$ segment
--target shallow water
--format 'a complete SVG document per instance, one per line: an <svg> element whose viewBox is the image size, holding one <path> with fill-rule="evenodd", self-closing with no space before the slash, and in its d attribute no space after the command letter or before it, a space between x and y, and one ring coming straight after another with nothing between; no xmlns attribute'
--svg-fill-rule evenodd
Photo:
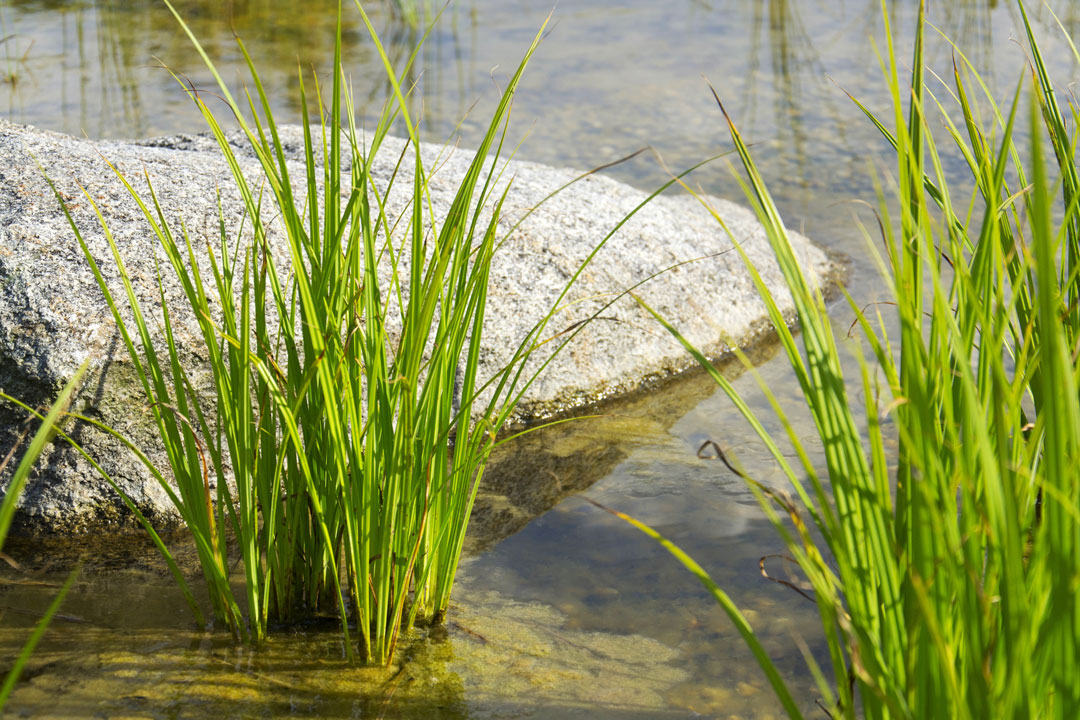
<svg viewBox="0 0 1080 720"><path fill-rule="evenodd" d="M577 492L648 521L692 553L744 609L809 713L817 695L804 669L799 637L818 653L816 610L795 592L760 577L758 560L782 549L740 480L695 452L707 438L723 443L760 481L782 482L760 445L707 380L697 375L648 395L603 407L604 416L526 438L506 450L480 500L451 620L437 637L418 636L403 664L389 673L346 667L335 633L315 626L277 634L265 649L236 648L219 634L195 632L181 598L151 556L134 555L130 540L111 554L95 548L65 612L34 658L30 674L11 700L13 713L36 717L236 717L293 715L303 717L779 717L779 708L750 655L716 605L687 573L650 540L572 494ZM859 303L876 300L877 285L853 217L855 200L873 200L867 169L890 167L882 140L837 86L879 111L888 108L870 37L882 38L879 0L619 0L560 3L552 26L517 95L514 116L518 134L529 133L519 156L560 165L596 167L650 143L671 167L682 167L730 147L704 76L714 84L753 148L789 225L852 257L852 294ZM58 2L8 0L0 10L0 64L0 113L13 120L92 137L136 137L199 130L200 121L167 72L153 66L153 55L203 85L208 83L167 12L151 0ZM444 140L461 119L461 143L469 145L505 77L550 9L550 2L464 0L450 4L419 57L417 79L430 139ZM239 62L229 27L245 37L282 121L298 118L292 96L297 64L326 69L336 2L187 0L179 7L232 78ZM931 20L960 44L995 87L1011 87L1021 69L1016 12L1009 1L931 2ZM57 583L63 561L51 547L23 546L20 557L29 569L55 563L45 575L5 572L20 583L0 585L0 656L11 656L28 627L54 589L25 581ZM374 110L385 89L354 11L346 11L346 54L358 97L366 111ZM1077 79L1070 54L1045 7L1030 8L1059 85ZM665 180L665 171L645 156L606 172L647 189ZM371 11L398 59L418 36L377 4ZM788 406L799 400L781 359L765 359L760 372ZM900 54L907 56L916 1L889 3ZM739 197L722 161L697 173L697 181L711 193ZM1061 1L1050 3L1073 36L1080 27L1080 5ZM944 73L951 67L949 47L931 37L932 63ZM757 410L767 409L749 377L736 380ZM850 321L839 303L833 310L842 331ZM806 444L818 447L805 420ZM769 572L785 577L775 558Z"/></svg>
<svg viewBox="0 0 1080 720"><path fill-rule="evenodd" d="M82 557L82 575L7 708L15 717L225 717L586 718L780 717L780 710L748 650L713 600L651 540L571 493L587 485L586 497L629 511L655 525L700 558L737 601L809 712L817 695L804 672L797 637L816 649L816 611L812 603L758 575L759 557L783 550L740 481L695 455L702 438L715 437L731 447L750 447L749 434L708 411L709 379L695 375L654 393L604 405L604 416L540 432L509 448L494 462L488 487L481 499L447 624L416 632L390 670L358 669L345 663L335 618L275 632L264 648L236 647L224 634L195 629L186 606L151 545L141 537L88 539L81 546L12 540L7 549L23 566L0 573L0 656L13 656L65 575L63 570ZM765 464L748 451L738 457L768 475ZM784 568L773 563L769 570L785 578ZM196 574L191 555L179 559ZM183 548L182 536L169 542Z"/></svg>
<svg viewBox="0 0 1080 720"><path fill-rule="evenodd" d="M638 599L616 583L595 598L565 600L558 606L489 588L491 584L516 586L501 576L477 578L471 566L464 573L450 620L436 638L417 632L391 669L358 668L343 661L341 644L332 625L276 632L263 648L236 647L224 635L190 629L185 608L166 576L129 571L87 576L38 650L7 708L12 717L279 717L551 718L572 717L649 718L687 717L693 714L775 718L776 710L754 667L742 658L740 640L706 602L698 611L685 607L698 598L685 586L666 599L681 606L660 608L651 616L666 627L627 631L624 606ZM771 618L763 633L765 643L790 677L801 662L787 635L799 619L786 614L772 620L777 599L759 595L746 603L751 618ZM15 653L31 619L14 613L23 607L40 607L46 588L8 588L3 595L6 610L0 645L4 653ZM806 685L794 678L797 692Z"/></svg>

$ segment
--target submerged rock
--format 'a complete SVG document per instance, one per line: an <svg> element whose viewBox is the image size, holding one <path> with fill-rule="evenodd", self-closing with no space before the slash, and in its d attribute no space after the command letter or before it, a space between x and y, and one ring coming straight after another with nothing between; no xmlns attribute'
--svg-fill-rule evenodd
<svg viewBox="0 0 1080 720"><path fill-rule="evenodd" d="M55 181L114 292L123 297L118 274L88 195L113 231L145 314L160 334L161 302L156 261L164 257L140 210L108 164L112 163L142 193L149 177L165 214L176 224L182 218L197 250L218 239L221 217L234 238L244 207L227 168L211 138L187 135L138 142L88 141L0 121L0 388L32 405L46 404L87 357L93 370L74 403L76 408L126 434L162 468L168 467L132 367L96 281L44 176ZM746 344L768 328L763 306L725 232L692 196L664 194L644 207L612 237L589 265L544 335L574 328L623 291L671 266L635 291L708 354L720 357L732 343ZM588 175L545 202L510 233L511 228L550 193L580 175L577 171L512 160L501 177L513 179L499 226L508 235L492 266L481 378L503 367L526 334L546 314L575 270L614 227L644 200L647 194L600 175ZM693 359L629 297L622 297L587 325L526 393L516 420L526 422L636 389L645 382L686 369ZM78 530L127 518L119 497L67 443L54 441L44 454L22 500L22 527L50 530ZM164 493L122 443L88 425L69 423L65 426L148 516L162 522L176 518ZM791 303L760 226L749 210L724 200L708 198L790 314ZM196 387L205 390L197 327L170 269L162 265L163 294L172 318L178 346L191 369ZM436 168L429 185L435 217L446 212L473 155L468 150L424 146L428 169ZM813 282L822 282L836 270L826 253L798 234L793 234L804 270ZM5 453L23 429L25 413L0 404L0 447ZM391 176L405 144L391 137L385 144L372 174L382 183ZM293 157L292 178L303 178L301 131L283 127L282 141ZM233 138L244 172L257 188L261 171L241 137ZM408 208L408 181L398 181L386 202L392 216ZM412 178L408 153L398 177ZM281 236L270 241L282 249Z"/></svg>

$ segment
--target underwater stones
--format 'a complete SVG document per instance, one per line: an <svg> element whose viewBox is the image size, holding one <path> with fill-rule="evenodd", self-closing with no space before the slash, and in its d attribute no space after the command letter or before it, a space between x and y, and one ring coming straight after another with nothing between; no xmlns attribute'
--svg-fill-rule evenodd
<svg viewBox="0 0 1080 720"><path fill-rule="evenodd" d="M93 369L75 401L75 408L118 429L166 468L136 377L96 282L41 170L55 181L112 288L119 289L119 277L89 199L93 200L112 229L144 311L159 334L162 301L156 283L159 248L139 209L105 161L111 162L141 191L150 177L165 214L174 222L182 218L197 248L218 238L219 198L225 224L233 233L240 227L243 203L211 138L187 135L136 142L93 142L0 121L0 388L33 405L47 403L86 358ZM706 352L720 356L731 342L746 343L767 328L763 306L726 235L693 197L664 195L652 201L617 232L586 269L544 335L553 336L600 312L527 391L517 420L528 421L638 388L646 381L687 369L693 360L627 296L603 306L643 280L636 292ZM493 262L481 375L490 375L507 362L523 338L555 302L561 289L597 244L646 198L646 194L603 176L589 175L525 215L552 191L576 177L578 172L514 160L501 177L514 180L499 225L508 238ZM21 514L22 527L52 530L80 530L129 517L118 498L87 461L62 442L54 442L44 454L24 496ZM85 424L68 423L67 428L146 514L160 523L175 517L164 493L122 443ZM791 304L760 227L749 210L712 197L713 204L789 312ZM200 369L199 333L177 282L164 270L164 299L171 314L180 352L187 359L196 390L206 394L210 380ZM427 166L434 169L429 185L435 217L447 211L472 155L467 150L423 146ZM834 271L826 253L796 234L802 267L817 283ZM24 413L0 405L0 448L9 448L23 428ZM391 177L404 143L389 137L372 172L379 183ZM282 143L295 155L292 178L303 178L301 129L282 128ZM244 172L257 188L258 163L237 136L233 141ZM398 182L385 200L392 215L408 208L409 183ZM271 222L270 244L285 258L282 234ZM406 154L397 176L411 178L411 154ZM549 343L530 360L534 369L556 343Z"/></svg>

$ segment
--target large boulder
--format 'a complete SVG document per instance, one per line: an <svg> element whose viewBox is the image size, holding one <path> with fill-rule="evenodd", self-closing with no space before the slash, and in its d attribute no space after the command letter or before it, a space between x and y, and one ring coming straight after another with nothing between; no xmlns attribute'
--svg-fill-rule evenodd
<svg viewBox="0 0 1080 720"><path fill-rule="evenodd" d="M156 239L109 162L143 191L149 177L167 216L183 220L197 247L219 238L219 198L227 227L238 228L243 206L228 169L212 139L188 135L137 142L89 141L0 121L0 389L33 405L46 404L87 357L92 370L77 396L75 407L126 434L163 468L167 466L133 370L100 290L45 177L51 178L72 209L73 216L114 290L123 297L101 226L82 189L94 199L117 241L145 312L157 325L161 316L155 259L164 260ZM617 232L587 268L545 335L574 327L621 292L671 265L636 291L709 355L720 356L734 343L747 343L768 329L764 311L741 260L718 223L691 196L675 194L656 197ZM646 197L643 192L594 173L547 200L511 234L493 262L481 376L489 376L506 363L522 339L548 310L573 273L602 239ZM693 362L680 346L627 296L589 323L528 391L516 419L528 421L636 389L646 381L685 370ZM44 453L21 501L22 528L73 532L126 519L119 497L86 461L63 442L54 442ZM70 423L67 428L145 513L160 522L176 519L163 492L123 444L90 426ZM499 227L505 232L549 194L581 173L513 160L502 177L514 178ZM788 312L792 307L763 232L750 210L717 198L709 198ZM429 186L435 213L445 212L473 155L466 150L424 146L423 152L436 171ZM173 318L178 344L201 386L199 334L170 269L163 265L164 295ZM835 271L826 253L796 233L797 250L807 275L820 284ZM5 453L25 427L25 413L0 405L0 450ZM383 182L392 175L404 143L390 138L372 173ZM298 128L282 128L282 140L295 159L291 177L302 178L302 136ZM261 171L239 136L234 143L244 171L256 185ZM408 204L408 182L398 182L387 203L392 212L401 212ZM409 153L398 177L410 178Z"/></svg>

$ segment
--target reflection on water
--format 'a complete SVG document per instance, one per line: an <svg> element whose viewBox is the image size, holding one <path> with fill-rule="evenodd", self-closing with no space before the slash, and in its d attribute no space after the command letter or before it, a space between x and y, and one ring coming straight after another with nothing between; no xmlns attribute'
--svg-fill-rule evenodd
<svg viewBox="0 0 1080 720"><path fill-rule="evenodd" d="M502 450L480 495L455 607L445 631L409 646L406 663L388 673L344 667L335 635L315 627L278 633L267 648L255 652L191 630L181 599L150 555L133 559L125 546L119 569L106 566L102 549L66 609L78 618L60 623L44 645L11 708L36 715L268 715L396 717L597 717L780 716L753 660L721 612L690 576L650 540L572 495L578 491L647 520L692 553L743 608L809 712L815 697L795 636L818 652L816 609L795 593L760 577L758 559L782 550L741 481L695 454L704 439L717 440L763 483L783 483L768 456L707 379L697 376L651 394L602 407L603 416L528 436ZM651 143L673 168L691 164L729 146L703 76L713 84L748 137L790 225L853 257L852 293L859 303L875 300L874 277L849 210L851 200L871 198L867 167L889 168L878 134L843 95L842 86L878 112L889 108L871 38L882 40L879 0L583 0L558 6L555 22L516 95L515 128L529 134L520 156L559 165L593 167ZM153 0L8 0L0 9L0 113L15 121L92 137L136 137L198 130L202 122L156 58L205 87L209 80L165 9ZM551 8L548 0L459 0L446 7L411 75L430 139L443 140L458 126L464 145L473 144L500 85ZM332 50L335 0L185 0L177 5L230 79L241 82L241 57L231 39L234 28L255 57L279 121L297 120L294 86L298 67L325 73ZM965 51L993 87L1011 87L1022 67L1016 5L1002 0L931 3L930 19ZM386 86L356 12L346 9L344 31L346 61L361 109L376 112ZM2 652L11 657L24 611L42 607L51 587L2 584ZM1047 6L1032 2L1029 9L1060 87L1077 78L1073 59ZM419 37L416 30L380 2L369 9L399 65ZM917 0L888 2L899 53L908 54ZM781 359L761 366L765 381L790 408L800 400ZM608 171L650 189L666 178L659 164L638 161ZM739 195L722 162L696 175L710 193ZM934 34L928 40L929 63L947 73L953 49ZM1080 32L1080 3L1050 2L1068 33ZM757 410L767 410L749 377L737 381ZM48 549L23 547L30 567L42 565ZM817 448L809 422L802 420L809 449Z"/></svg>
<svg viewBox="0 0 1080 720"><path fill-rule="evenodd" d="M484 483L474 507L466 548L473 553L489 549L507 537L519 531L532 519L546 512L565 498L589 488L596 492L596 483L609 475L630 457L658 453L668 460L657 463L672 473L687 461L688 447L669 433L672 427L685 419L687 408L695 406L715 389L714 381L702 372L692 372L658 383L647 391L581 410L588 416L576 421L535 430L496 450L484 477ZM746 350L755 363L762 363L775 355L778 346L767 341ZM742 373L742 366L733 359L719 365L727 377L734 379Z"/></svg>
<svg viewBox="0 0 1080 720"><path fill-rule="evenodd" d="M23 572L6 569L0 579L0 654L12 655L77 554L85 554L83 576L11 701L10 711L34 717L129 716L244 717L248 716L462 718L597 718L780 717L780 710L741 639L709 595L653 541L568 493L585 489L590 497L624 509L651 523L696 555L738 602L808 712L817 694L805 674L796 636L817 648L817 614L813 604L759 576L758 559L783 550L741 481L695 455L702 438L713 438L776 486L757 443L742 423L731 423L731 408L710 393L712 380L698 374L667 385L661 391L597 407L601 415L535 433L507 447L493 463L471 532L448 623L442 627L416 633L390 671L346 666L334 616L299 628L279 628L261 650L235 646L222 634L192 630L189 611L147 538L89 538L81 548L65 539L9 542L8 552L23 564ZM763 364L765 382L793 389L778 363ZM197 576L191 545L179 535L166 541L187 553L177 560ZM729 366L728 373L743 391L753 382Z"/></svg>
<svg viewBox="0 0 1080 720"><path fill-rule="evenodd" d="M843 94L842 87L879 112L889 106L871 37L883 48L879 0L679 0L662 4L646 0L585 0L558 6L553 25L516 95L515 128L528 136L520 156L560 165L595 167L649 144L661 151L670 167L685 167L730 146L705 80L713 84L748 137L790 223L830 245L857 255L863 241L851 228L849 200L868 195L867 164L884 150L878 134ZM159 60L205 88L211 82L169 13L157 0L10 0L0 5L0 77L0 112L12 120L91 137L143 136L200 130L203 123ZM550 10L547 0L456 0L447 6L424 46L409 79L423 108L427 137L442 142L459 126L464 144L475 144L498 90ZM185 0L177 5L229 79L239 85L247 77L232 32L241 35L256 61L279 121L297 121L296 90L298 68L326 75L332 50L336 0L295 3L282 0ZM1013 1L931 2L930 19L980 67L993 87L1012 87L1025 57L1016 43L1018 12ZM344 15L345 61L361 110L371 116L384 96L386 83L357 13L347 2ZM1039 1L1029 8L1060 86L1077 78L1072 55L1048 8ZM399 67L420 35L384 2L366 3ZM887 3L900 54L908 55L917 0ZM608 171L650 189L667 177L659 164L645 160ZM705 188L722 195L739 196L722 162L696 176ZM952 48L933 33L928 42L929 62L946 76L951 69ZM1080 30L1080 4L1059 0L1050 3L1068 32Z"/></svg>
<svg viewBox="0 0 1080 720"><path fill-rule="evenodd" d="M0 109L10 120L92 137L142 137L202 129L202 120L163 64L204 88L213 81L196 61L190 43L164 5L156 0L78 0L68 3L46 3L18 0L0 6L1 33L10 39L3 45L5 87L0 95ZM239 85L249 79L232 33L241 36L257 64L276 112L294 122L300 117L295 83L299 68L327 78L333 55L337 0L311 0L305 3L229 0L225 2L176 2L178 9L228 79ZM459 46L463 9L455 8L448 11L421 57L425 90L439 115L465 114L468 93L462 82L466 65L446 60L469 54ZM345 8L343 27L345 62L357 87L357 103L362 109L382 99L387 87L358 13ZM400 65L420 38L418 31L387 11L384 4L374 4L370 12L384 30L383 38L393 59ZM458 97L453 105L444 99ZM406 79L415 83L419 74Z"/></svg>

